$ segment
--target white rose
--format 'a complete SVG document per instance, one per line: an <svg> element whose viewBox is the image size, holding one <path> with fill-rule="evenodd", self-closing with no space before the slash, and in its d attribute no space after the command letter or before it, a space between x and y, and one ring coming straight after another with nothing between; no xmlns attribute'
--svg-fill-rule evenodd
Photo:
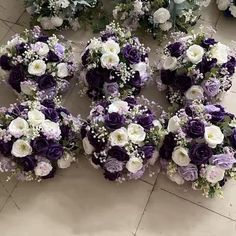
<svg viewBox="0 0 236 236"><path fill-rule="evenodd" d="M47 17L43 17L39 19L39 21L43 29L47 30L51 30L56 28L55 27L53 24L52 25L51 18Z"/></svg>
<svg viewBox="0 0 236 236"><path fill-rule="evenodd" d="M209 165L208 167L207 165L205 177L208 182L215 184L220 181L224 178L225 170L224 170L221 168L217 166L215 166Z"/></svg>
<svg viewBox="0 0 236 236"><path fill-rule="evenodd" d="M143 162L141 158L133 157L132 156L126 164L126 167L129 172L134 173L135 173L142 169L143 165Z"/></svg>
<svg viewBox="0 0 236 236"><path fill-rule="evenodd" d="M46 63L42 60L38 59L40 60L36 60L30 63L28 67L28 73L32 75L40 76L44 74L45 74L46 68Z"/></svg>
<svg viewBox="0 0 236 236"><path fill-rule="evenodd" d="M48 54L49 50L49 48L47 44L42 42L36 42L34 46L35 49L38 55L43 56Z"/></svg>
<svg viewBox="0 0 236 236"><path fill-rule="evenodd" d="M189 100L193 100L200 99L204 98L204 91L202 87L197 85L194 85L188 89L185 94L186 99Z"/></svg>
<svg viewBox="0 0 236 236"><path fill-rule="evenodd" d="M178 184L179 185L185 184L184 183L185 181L184 180L177 172L168 176L170 180Z"/></svg>
<svg viewBox="0 0 236 236"><path fill-rule="evenodd" d="M175 115L176 116L174 116L169 119L167 128L168 132L176 132L180 127L180 121L179 117Z"/></svg>
<svg viewBox="0 0 236 236"><path fill-rule="evenodd" d="M211 49L211 53L212 57L217 59L217 63L220 64L226 63L228 60L228 50L229 48L225 45L219 42L218 43L214 45Z"/></svg>
<svg viewBox="0 0 236 236"><path fill-rule="evenodd" d="M26 94L27 95L32 96L36 90L36 88L35 84L31 83L28 82L30 81L24 81L20 83L20 85L22 93Z"/></svg>
<svg viewBox="0 0 236 236"><path fill-rule="evenodd" d="M230 11L233 17L236 17L236 6L235 5L231 5L229 8Z"/></svg>
<svg viewBox="0 0 236 236"><path fill-rule="evenodd" d="M221 144L224 140L224 135L219 127L214 125L210 125L212 126L205 127L205 130L204 137L209 147L214 148L219 144Z"/></svg>
<svg viewBox="0 0 236 236"><path fill-rule="evenodd" d="M15 119L11 121L11 122L8 128L10 134L16 138L22 137L21 136L26 134L29 128L29 126L27 122L27 121L22 118L19 117Z"/></svg>
<svg viewBox="0 0 236 236"><path fill-rule="evenodd" d="M187 49L186 54L189 61L190 61L194 64L196 64L202 61L202 58L204 54L204 49L200 46L195 44L193 45L192 45Z"/></svg>
<svg viewBox="0 0 236 236"><path fill-rule="evenodd" d="M166 21L166 22L159 24L159 26L161 30L166 32L170 30L172 27L172 22L170 21Z"/></svg>
<svg viewBox="0 0 236 236"><path fill-rule="evenodd" d="M142 8L143 6L142 1L136 0L135 0L134 4L133 2L134 12L139 13L143 13Z"/></svg>
<svg viewBox="0 0 236 236"><path fill-rule="evenodd" d="M117 54L111 53L106 53L102 55L100 61L101 59L101 64L103 68L106 68L111 69L112 67L116 67L119 63L119 58Z"/></svg>
<svg viewBox="0 0 236 236"><path fill-rule="evenodd" d="M146 75L147 73L147 64L144 62L140 62L136 64L133 64L132 68L134 69L132 70L138 71L141 77Z"/></svg>
<svg viewBox="0 0 236 236"><path fill-rule="evenodd" d="M172 154L172 160L179 166L186 166L190 163L191 159L189 158L188 151L187 149L180 146L179 146L175 148Z"/></svg>
<svg viewBox="0 0 236 236"><path fill-rule="evenodd" d="M57 1L60 5L62 8L67 8L70 4L69 0L60 0L62 1Z"/></svg>
<svg viewBox="0 0 236 236"><path fill-rule="evenodd" d="M152 122L154 126L154 127L158 127L160 130L162 127L162 125L160 121L158 120L153 120L153 122Z"/></svg>
<svg viewBox="0 0 236 236"><path fill-rule="evenodd" d="M154 12L153 16L153 20L155 24L164 23L168 20L170 19L170 12L165 8L160 8Z"/></svg>
<svg viewBox="0 0 236 236"><path fill-rule="evenodd" d="M64 78L68 76L69 74L68 67L67 69L67 64L65 63L61 63L57 65L57 76L60 78Z"/></svg>
<svg viewBox="0 0 236 236"><path fill-rule="evenodd" d="M94 145L91 145L88 139L88 137L85 137L82 141L83 146L85 153L89 155L93 153L95 149L93 146Z"/></svg>
<svg viewBox="0 0 236 236"><path fill-rule="evenodd" d="M128 112L129 108L129 106L127 102L125 101L118 100L113 102L109 105L108 109L108 113L112 113L115 112L121 114L119 115L126 114Z"/></svg>
<svg viewBox="0 0 236 236"><path fill-rule="evenodd" d="M34 109L35 110L30 110L28 113L28 119L29 123L33 125L33 126L40 125L43 121L44 123L45 117L45 116L41 111Z"/></svg>
<svg viewBox="0 0 236 236"><path fill-rule="evenodd" d="M45 136L51 137L55 138L55 139L60 137L61 133L60 127L59 124L46 119L42 124L42 131Z"/></svg>
<svg viewBox="0 0 236 236"><path fill-rule="evenodd" d="M53 17L51 17L51 21L52 25L56 27L60 27L63 23L63 19L57 16Z"/></svg>
<svg viewBox="0 0 236 236"><path fill-rule="evenodd" d="M110 138L111 146L126 146L124 145L128 144L128 136L126 128L122 127L123 128L120 128L114 131L110 134Z"/></svg>
<svg viewBox="0 0 236 236"><path fill-rule="evenodd" d="M91 39L87 47L87 49L93 50L97 50L101 48L102 46L102 42L96 38L92 39Z"/></svg>
<svg viewBox="0 0 236 236"><path fill-rule="evenodd" d="M128 130L127 128L128 134L128 136L131 141L135 144L139 144L145 140L146 136L146 132L145 132L143 127L141 125L133 123L132 123L128 125Z"/></svg>
<svg viewBox="0 0 236 236"><path fill-rule="evenodd" d="M17 139L19 140L16 140L13 144L11 152L13 156L21 158L22 157L24 157L30 155L32 152L32 148L29 143L29 142L26 141L21 139Z"/></svg>
<svg viewBox="0 0 236 236"><path fill-rule="evenodd" d="M177 59L174 57L166 57L164 60L163 65L163 69L166 70L175 70L177 65Z"/></svg>
<svg viewBox="0 0 236 236"><path fill-rule="evenodd" d="M230 0L217 0L218 9L222 11L228 10L227 9L230 5Z"/></svg>
<svg viewBox="0 0 236 236"><path fill-rule="evenodd" d="M187 0L175 0L173 1L177 4L180 4L186 1Z"/></svg>
<svg viewBox="0 0 236 236"><path fill-rule="evenodd" d="M72 157L69 153L65 153L62 158L58 159L57 162L58 167L62 169L66 169L66 168L70 167L71 164L73 160L73 155Z"/></svg>
<svg viewBox="0 0 236 236"><path fill-rule="evenodd" d="M52 170L53 169L51 164L48 162L41 161L37 163L37 165L34 170L36 176L47 176Z"/></svg>
<svg viewBox="0 0 236 236"><path fill-rule="evenodd" d="M118 43L111 39L108 39L104 44L103 42L102 48L102 52L103 54L108 53L110 53L119 54L120 50L120 47Z"/></svg>

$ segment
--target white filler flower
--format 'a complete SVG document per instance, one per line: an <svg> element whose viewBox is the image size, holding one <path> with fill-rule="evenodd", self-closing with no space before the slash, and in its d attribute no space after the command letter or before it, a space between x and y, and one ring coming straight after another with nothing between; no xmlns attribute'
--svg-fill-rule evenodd
<svg viewBox="0 0 236 236"><path fill-rule="evenodd" d="M14 142L12 148L11 153L16 157L22 158L23 157L30 155L32 152L32 148L29 143L29 142L26 141L22 139L18 139L18 140Z"/></svg>

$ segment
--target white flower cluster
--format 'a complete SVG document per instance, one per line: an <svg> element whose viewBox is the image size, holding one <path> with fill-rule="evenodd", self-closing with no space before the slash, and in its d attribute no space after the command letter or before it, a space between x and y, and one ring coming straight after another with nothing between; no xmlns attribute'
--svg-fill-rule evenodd
<svg viewBox="0 0 236 236"><path fill-rule="evenodd" d="M229 10L230 14L234 17L236 17L236 6L234 2L235 1L227 0L218 0L216 1L218 6L219 10L224 11Z"/></svg>

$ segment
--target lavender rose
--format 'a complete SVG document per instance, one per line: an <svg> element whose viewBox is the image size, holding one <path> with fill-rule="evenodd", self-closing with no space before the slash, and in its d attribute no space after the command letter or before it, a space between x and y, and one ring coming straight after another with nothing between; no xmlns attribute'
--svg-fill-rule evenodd
<svg viewBox="0 0 236 236"><path fill-rule="evenodd" d="M178 169L178 173L185 179L183 180L190 181L196 181L194 180L198 179L198 169L196 165L190 163L189 165L180 167Z"/></svg>
<svg viewBox="0 0 236 236"><path fill-rule="evenodd" d="M205 92L207 96L211 97L215 97L219 92L220 88L221 85L219 80L215 78L212 78L208 80L203 83L203 87L204 91Z"/></svg>
<svg viewBox="0 0 236 236"><path fill-rule="evenodd" d="M231 169L236 162L236 160L232 154L220 154L216 155L213 155L211 159L210 160L210 164L212 164L220 167L225 170Z"/></svg>
<svg viewBox="0 0 236 236"><path fill-rule="evenodd" d="M192 119L194 120L190 120L187 125L187 135L192 138L199 138L204 136L204 131L205 133L204 128L205 128L204 124L201 121L197 119Z"/></svg>
<svg viewBox="0 0 236 236"><path fill-rule="evenodd" d="M111 83L107 83L105 82L103 86L103 90L106 96L113 95L117 95L119 92L119 85L115 82Z"/></svg>
<svg viewBox="0 0 236 236"><path fill-rule="evenodd" d="M220 105L206 105L205 108L206 112L210 114L211 116L211 122L216 122L223 121L226 114L224 107L223 107Z"/></svg>

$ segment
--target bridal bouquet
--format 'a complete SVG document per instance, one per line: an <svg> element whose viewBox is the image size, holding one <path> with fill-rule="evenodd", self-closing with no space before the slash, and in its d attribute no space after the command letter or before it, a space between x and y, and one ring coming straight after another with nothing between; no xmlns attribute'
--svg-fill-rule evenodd
<svg viewBox="0 0 236 236"><path fill-rule="evenodd" d="M162 165L165 167L167 174L171 180L179 184L183 184L185 181L191 183L194 190L202 190L204 195L207 197L222 196L222 187L228 179L236 177L236 161L235 157L236 151L236 120L234 115L227 113L221 105L204 105L199 101L194 101L184 109L180 109L176 114L169 119L167 128L168 132L164 139L162 147L160 149L160 156Z"/></svg>
<svg viewBox="0 0 236 236"><path fill-rule="evenodd" d="M97 4L97 0L25 0L26 9L29 14L33 16L35 22L39 22L44 30L48 30L68 28L72 28L73 30L77 30L80 26L81 22L87 18L87 21L91 17L90 13L91 9L95 8Z"/></svg>
<svg viewBox="0 0 236 236"><path fill-rule="evenodd" d="M216 0L217 5L219 9L219 10L224 11L226 16L231 16L236 17L236 2L233 0Z"/></svg>
<svg viewBox="0 0 236 236"><path fill-rule="evenodd" d="M125 0L127 1L122 1L117 5L113 11L113 17L117 20L121 21L130 28L135 30L139 27L152 34L154 38L158 38L160 42L166 34L172 29L187 32L189 28L195 24L199 18L199 13L202 7L205 7L209 4L210 0L205 0L201 1L195 0Z"/></svg>
<svg viewBox="0 0 236 236"><path fill-rule="evenodd" d="M235 52L225 45L217 41L213 38L208 38L202 33L176 39L173 43L169 43L164 49L164 53L158 66L160 73L161 79L160 83L166 87L167 87L167 97L172 105L182 105L189 101L196 99L200 99L205 102L213 103L221 99L222 96L225 91L229 90L232 85L232 79L234 76L236 63Z"/></svg>
<svg viewBox="0 0 236 236"><path fill-rule="evenodd" d="M50 100L45 100L41 103L37 101L29 101L18 104L13 104L8 108L0 108L0 151L1 155L0 160L0 172L7 172L9 177L16 176L16 178L23 181L39 180L53 177L57 168L68 168L75 159L74 152L78 147L80 135L81 122L79 117L74 117L64 108Z"/></svg>
<svg viewBox="0 0 236 236"><path fill-rule="evenodd" d="M80 81L85 85L85 89L89 97L93 98L95 100L100 99L104 96L131 95L138 95L141 89L150 78L150 70L148 56L149 49L144 47L137 37L132 37L130 33L119 27L119 24L112 23L107 26L105 31L101 32L100 37L91 39L88 44L82 56L82 65L84 72Z"/></svg>
<svg viewBox="0 0 236 236"><path fill-rule="evenodd" d="M36 26L31 30L25 30L21 35L17 34L0 49L1 56L0 57L0 68L5 71L8 78L9 85L17 92L29 97L43 97L48 96L54 97L60 92L64 91L68 86L68 81L74 74L76 67L74 60L71 46L69 42L64 42L54 35L50 37L46 36L42 33L40 28Z"/></svg>
<svg viewBox="0 0 236 236"><path fill-rule="evenodd" d="M120 100L119 98L114 98L111 100L102 100L93 106L87 121L82 127L81 132L85 154L90 155L91 162L94 166L102 168L105 178L112 181L117 181L121 182L130 179L137 179L142 177L145 171L149 166L154 164L158 156L157 150L162 136L163 131L160 122L156 119L155 115L149 108L150 103L147 100L147 104L138 101L132 97L128 97L124 100Z"/></svg>

